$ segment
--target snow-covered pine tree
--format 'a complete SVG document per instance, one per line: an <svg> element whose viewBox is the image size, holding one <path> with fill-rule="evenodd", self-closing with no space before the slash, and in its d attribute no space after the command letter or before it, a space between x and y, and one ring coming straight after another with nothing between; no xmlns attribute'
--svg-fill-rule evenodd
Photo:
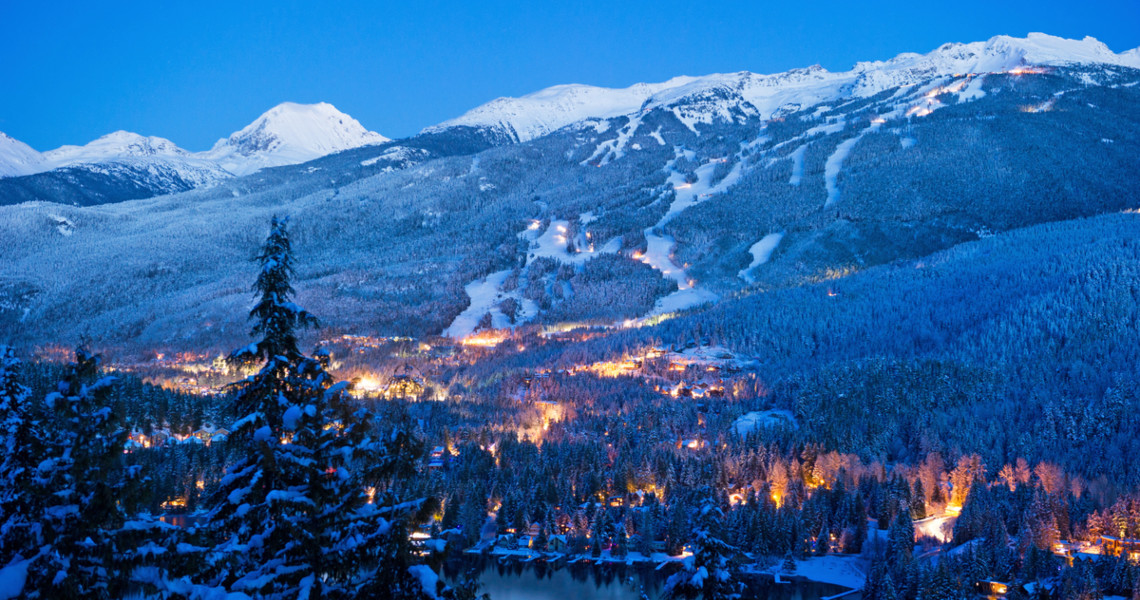
<svg viewBox="0 0 1140 600"><path fill-rule="evenodd" d="M323 576L314 582L309 598L350 596L349 597L424 598L419 574L425 567L417 565L403 525L409 516L425 506L425 501L399 502L390 492L391 480L408 474L413 458L422 454L422 447L398 426L385 440L378 438L374 415L351 396L349 382L335 382L327 370L330 357L319 351L315 357L304 359L296 370L297 387L305 406L304 410L285 415L287 423L295 415L299 422L294 442L313 448L314 469L310 469L309 497L314 501L314 510L308 525L313 542L309 547L315 571Z"/></svg>
<svg viewBox="0 0 1140 600"><path fill-rule="evenodd" d="M911 498L910 507L912 519L919 520L926 518L926 509L925 492L921 478L915 478Z"/></svg>
<svg viewBox="0 0 1140 600"><path fill-rule="evenodd" d="M720 537L723 514L710 493L699 511L694 536L695 551L693 556L686 559L681 570L668 578L663 592L667 598L695 598L699 596L704 600L725 600L739 597L740 586L732 579L733 560L738 551Z"/></svg>
<svg viewBox="0 0 1140 600"><path fill-rule="evenodd" d="M131 481L137 473L123 468L123 450L128 434L118 411L110 405L109 396L114 377L98 377L99 357L80 348L56 392L49 393L45 399L46 408L53 412L51 438L45 437L45 458L37 468L35 483L46 502L42 513L39 543L43 544L31 565L25 591L32 597L108 598L121 596L130 573L118 560L127 553L120 547L116 536L126 519Z"/></svg>
<svg viewBox="0 0 1140 600"><path fill-rule="evenodd" d="M911 562L915 538L915 532L909 509L905 502L901 502L899 509L888 533L889 543L886 552L887 562L893 567L905 562Z"/></svg>
<svg viewBox="0 0 1140 600"><path fill-rule="evenodd" d="M316 543L306 525L316 507L307 490L314 464L311 448L291 442L305 405L299 403L295 369L306 359L298 349L297 328L316 326L316 319L292 302L293 257L285 220L273 218L266 242L257 258L261 270L252 289L259 297L249 316L254 322L251 334L257 341L232 353L229 360L236 364L263 363L259 371L236 384L233 408L236 418L228 441L239 455L220 482L210 513L210 524L218 541L211 584L270 597L296 596L304 579L313 577L312 548Z"/></svg>
<svg viewBox="0 0 1140 600"><path fill-rule="evenodd" d="M793 556L791 550L785 554L785 556L780 566L781 573L789 575L795 574L797 569L797 564Z"/></svg>
<svg viewBox="0 0 1140 600"><path fill-rule="evenodd" d="M316 319L292 302L292 254L285 221L273 218L270 234L258 258L261 270L253 288L260 298L250 314L255 323L251 333L260 340L230 355L232 361L246 364L263 361L259 371L238 384L234 407L238 417L229 440L240 456L220 483L210 516L217 541L211 584L247 592L262 598L382 597L395 599L424 598L422 566L416 565L403 522L422 502L398 503L388 491L372 497L365 490L390 489L390 479L409 474L412 454L420 447L407 432L399 429L380 440L372 414L353 401L347 382L336 383L328 370L328 356L305 357L297 347L297 328L316 325Z"/></svg>
<svg viewBox="0 0 1140 600"><path fill-rule="evenodd" d="M42 430L29 406L30 390L21 383L19 375L20 362L11 347L0 346L0 567L10 562L29 558L36 538L37 517L42 505L42 497L33 487L33 475L41 460L42 445L37 433Z"/></svg>

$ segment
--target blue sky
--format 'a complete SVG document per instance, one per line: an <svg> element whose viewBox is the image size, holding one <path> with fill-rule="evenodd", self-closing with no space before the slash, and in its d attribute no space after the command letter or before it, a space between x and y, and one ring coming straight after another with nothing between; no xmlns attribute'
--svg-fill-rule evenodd
<svg viewBox="0 0 1140 600"><path fill-rule="evenodd" d="M1095 36L1118 52L1140 45L1140 0L1065 2L1047 1L863 2L705 2L662 0L639 2L576 0L557 2L446 1L296 2L287 0L211 2L23 2L0 0L0 129L42 151L67 143L84 143L117 128L165 137L190 150L203 150L281 101L330 102L384 136L403 137L501 95L517 96L563 82L623 87L639 81L660 81L676 76L738 71L775 72L818 63L831 70L845 70L858 60L887 59L902 51L926 52L947 41L980 41L996 35L1040 31L1066 37Z"/></svg>

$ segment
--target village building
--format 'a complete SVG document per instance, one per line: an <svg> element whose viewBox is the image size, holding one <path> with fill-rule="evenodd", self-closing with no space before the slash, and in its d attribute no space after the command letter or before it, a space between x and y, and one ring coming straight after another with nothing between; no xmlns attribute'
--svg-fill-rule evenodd
<svg viewBox="0 0 1140 600"><path fill-rule="evenodd" d="M1105 553L1118 557L1122 556L1134 561L1140 560L1140 539L1102 535L1100 541Z"/></svg>
<svg viewBox="0 0 1140 600"><path fill-rule="evenodd" d="M399 373L395 374L387 383L381 393L384 398L389 399L418 398L423 395L426 388L426 383L424 378L415 367L408 363L404 363Z"/></svg>

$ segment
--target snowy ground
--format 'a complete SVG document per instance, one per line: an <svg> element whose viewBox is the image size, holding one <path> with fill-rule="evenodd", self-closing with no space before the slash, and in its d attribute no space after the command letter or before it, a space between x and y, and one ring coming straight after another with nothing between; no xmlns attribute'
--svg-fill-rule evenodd
<svg viewBox="0 0 1140 600"><path fill-rule="evenodd" d="M453 337L461 337L471 334L475 329L483 315L491 312L494 326L501 326L502 321L510 322L497 306L506 297L499 289L512 271L502 270L467 284L464 289L471 301L467 308L453 320L452 324L444 331L443 335Z"/></svg>
<svg viewBox="0 0 1140 600"><path fill-rule="evenodd" d="M25 560L26 561L13 562L6 566L0 569L0 600L8 600L16 598L22 593L27 574L28 566L31 561Z"/></svg>
<svg viewBox="0 0 1140 600"><path fill-rule="evenodd" d="M791 577L802 577L812 581L837 585L854 589L862 588L866 581L866 560L856 555L829 555L820 557L812 557L802 560L795 561L796 569L794 573L787 573L782 570L782 563L760 572L787 579Z"/></svg>
<svg viewBox="0 0 1140 600"><path fill-rule="evenodd" d="M733 423L733 427L739 435L745 435L762 427L770 427L776 425L789 425L793 427L797 426L796 420L793 414L786 410L772 409L770 410L749 412L741 416Z"/></svg>
<svg viewBox="0 0 1140 600"><path fill-rule="evenodd" d="M985 96L985 92L981 89L985 78L984 74L979 76L972 77L969 82L959 94L959 99L962 101L969 101L978 99Z"/></svg>
<svg viewBox="0 0 1140 600"><path fill-rule="evenodd" d="M586 239L575 239L575 252L571 253L568 249L570 240L568 238L569 222L564 220L552 221L546 231L535 237L536 230L527 230L520 236L531 241L531 247L528 253L527 264L538 258L551 258L566 264L580 265L601 254L617 252L620 248L620 239L614 238L600 248L596 248L592 242ZM584 224L596 219L589 213L583 213L580 217L580 221Z"/></svg>
<svg viewBox="0 0 1140 600"><path fill-rule="evenodd" d="M827 199L824 207L834 205L840 199L840 191L837 184L838 175L844 162L852 150L864 135L878 129L886 119L877 119L855 136L840 143L835 150L828 158L825 164L825 183L827 194Z"/></svg>
<svg viewBox="0 0 1140 600"><path fill-rule="evenodd" d="M525 322L537 316L539 309L535 302L521 296L521 290L503 291L503 284L513 271L508 269L492 273L465 285L465 291L470 299L468 307L444 330L443 335L449 337L463 337L473 333L481 318L489 312L492 316L492 327L497 329L510 328L512 324L508 316L499 309L499 304L508 298L515 298L520 307L514 323ZM550 258L565 264L580 265L602 254L615 253L620 250L620 238L614 238L599 248L581 233L574 241L569 238L569 222L564 220L553 220L545 231L541 231L541 222L535 220L518 236L530 242L525 269L535 260L541 258ZM590 213L584 213L578 218L583 225L597 218ZM570 251L570 241L574 242L574 252Z"/></svg>
<svg viewBox="0 0 1140 600"><path fill-rule="evenodd" d="M943 543L947 543L951 540L953 528L957 519L957 515L944 514L926 518L921 520L914 521L914 528L918 537L930 537L938 540Z"/></svg>
<svg viewBox="0 0 1140 600"><path fill-rule="evenodd" d="M671 363L687 365L710 366L725 368L744 368L755 365L755 360L749 357L735 354L723 346L706 346L689 347L680 352L668 352L663 356Z"/></svg>
<svg viewBox="0 0 1140 600"><path fill-rule="evenodd" d="M784 236L783 232L769 234L751 246L749 250L753 258L750 264L739 272L739 276L749 283L753 283L754 279L751 273L753 269L767 262Z"/></svg>
<svg viewBox="0 0 1140 600"><path fill-rule="evenodd" d="M657 300L648 316L654 316L677 312L716 301L720 297L712 291L701 288L691 287L687 289L677 291Z"/></svg>
<svg viewBox="0 0 1140 600"><path fill-rule="evenodd" d="M625 153L625 148L641 123L641 115L631 115L627 124L618 130L618 137L600 143L591 157L585 160L582 164L595 164L599 166L603 166L614 160L622 158Z"/></svg>
<svg viewBox="0 0 1140 600"><path fill-rule="evenodd" d="M789 185L797 186L801 183L803 174L804 162L804 156L807 146L806 144L800 146L792 153L791 157L793 161L793 169L789 181Z"/></svg>
<svg viewBox="0 0 1140 600"><path fill-rule="evenodd" d="M675 170L671 161L667 167L670 175L667 181L674 191L674 198L665 215L655 224L644 231L647 242L647 250L639 259L678 283L678 291L658 300L647 317L683 310L716 300L718 296L711 291L697 288L695 282L688 277L683 267L674 262L672 256L675 241L671 236L661 233L663 227L684 210L725 191L738 182L743 173L744 161L738 157L713 160L695 169L696 182L687 182L684 174ZM736 162L723 178L714 184L712 180L717 166L732 159ZM692 153L681 148L675 148L677 157L692 158Z"/></svg>

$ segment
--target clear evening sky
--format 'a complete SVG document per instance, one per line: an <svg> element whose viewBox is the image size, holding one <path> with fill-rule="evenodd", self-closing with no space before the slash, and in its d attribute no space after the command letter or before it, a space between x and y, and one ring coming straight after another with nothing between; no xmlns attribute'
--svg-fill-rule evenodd
<svg viewBox="0 0 1140 600"><path fill-rule="evenodd" d="M654 1L588 0L505 2L495 0L334 2L264 1L52 2L48 0L0 0L0 130L43 151L67 143L80 144L117 129L165 137L190 150L203 150L279 102L329 102L388 137L403 137L499 96L517 96L563 82L618 87L670 77L747 70L766 74L819 63L830 70L847 70L858 60L882 60L904 51L928 52L944 42L984 40L1001 33L1021 37L1034 30L1066 37L1095 36L1117 52L1140 46L1140 0L1023 2L1018 0L881 2Z"/></svg>

